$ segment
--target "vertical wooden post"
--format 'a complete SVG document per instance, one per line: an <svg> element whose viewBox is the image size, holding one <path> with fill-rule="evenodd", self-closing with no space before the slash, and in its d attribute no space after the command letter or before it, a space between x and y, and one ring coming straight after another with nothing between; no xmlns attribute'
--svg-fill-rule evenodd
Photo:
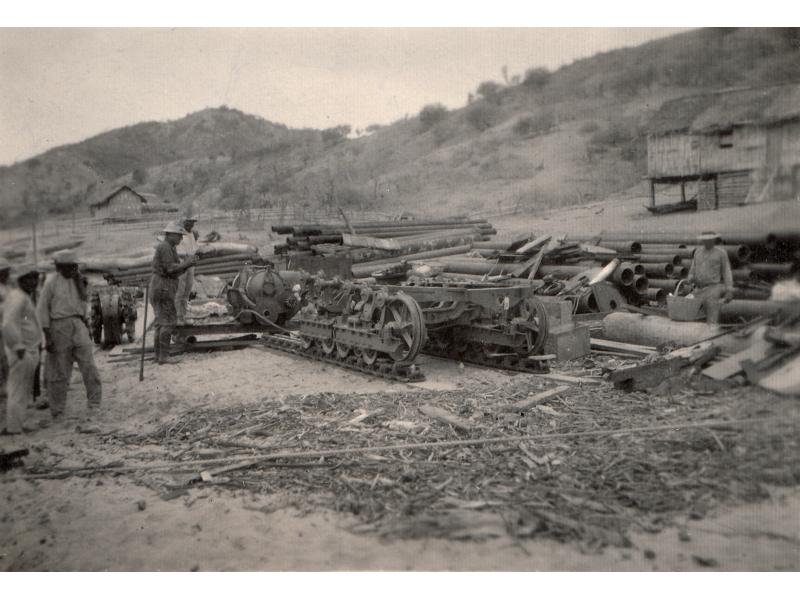
<svg viewBox="0 0 800 600"><path fill-rule="evenodd" d="M36 225L36 216L34 216L32 227L32 238L33 254L33 258L34 264L38 264L37 238Z"/></svg>
<svg viewBox="0 0 800 600"><path fill-rule="evenodd" d="M685 182L684 180L681 180L681 200L682 202L686 202Z"/></svg>
<svg viewBox="0 0 800 600"><path fill-rule="evenodd" d="M650 206L651 208L655 208L655 183L654 179L649 179L650 185Z"/></svg>

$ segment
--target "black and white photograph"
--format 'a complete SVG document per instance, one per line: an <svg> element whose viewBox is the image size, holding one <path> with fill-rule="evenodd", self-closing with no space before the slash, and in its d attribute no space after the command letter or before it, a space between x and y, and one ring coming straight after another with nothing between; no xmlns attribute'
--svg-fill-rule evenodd
<svg viewBox="0 0 800 600"><path fill-rule="evenodd" d="M0 34L0 572L798 572L800 560L800 27L287 26L245 21L240 26L4 27Z"/></svg>

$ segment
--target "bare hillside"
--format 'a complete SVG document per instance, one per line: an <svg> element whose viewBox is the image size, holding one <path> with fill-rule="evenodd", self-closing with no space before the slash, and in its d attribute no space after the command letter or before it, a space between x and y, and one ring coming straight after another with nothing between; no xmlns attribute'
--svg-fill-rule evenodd
<svg viewBox="0 0 800 600"><path fill-rule="evenodd" d="M584 203L629 189L644 175L645 141L648 119L665 100L688 93L737 85L755 85L800 80L800 35L797 29L726 29L699 30L582 59L553 72L533 67L525 74L509 75L501 82L476 82L476 90L461 109L449 110L440 105L424 106L418 115L384 126L373 125L365 132L351 132L347 125L322 131L292 129L228 108L207 109L172 122L139 124L101 134L78 144L61 147L12 166L0 168L0 204L12 217L35 209L57 213L83 207L118 184L127 183L178 203L193 201L202 205L229 208L296 204L442 212L484 209L515 205L538 208Z"/></svg>

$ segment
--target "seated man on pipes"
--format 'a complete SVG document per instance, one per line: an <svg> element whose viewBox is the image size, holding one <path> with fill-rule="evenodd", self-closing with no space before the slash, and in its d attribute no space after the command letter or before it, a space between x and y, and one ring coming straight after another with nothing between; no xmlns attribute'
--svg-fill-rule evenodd
<svg viewBox="0 0 800 600"><path fill-rule="evenodd" d="M164 234L164 240L157 246L152 263L152 276L150 282L150 301L153 307L155 316L154 323L154 342L155 360L160 365L177 363L178 359L169 357L169 351L173 329L177 325L176 297L178 289L178 280L180 275L196 264L198 258L196 254L181 261L176 248L186 232L179 224L169 224L162 230Z"/></svg>
<svg viewBox="0 0 800 600"><path fill-rule="evenodd" d="M703 232L697 239L703 245L695 251L687 279L689 283L695 285L694 296L699 299L706 312L706 323L711 324L719 324L721 301L727 303L733 298L733 277L730 263L727 253L722 249L715 246L718 236L715 232Z"/></svg>

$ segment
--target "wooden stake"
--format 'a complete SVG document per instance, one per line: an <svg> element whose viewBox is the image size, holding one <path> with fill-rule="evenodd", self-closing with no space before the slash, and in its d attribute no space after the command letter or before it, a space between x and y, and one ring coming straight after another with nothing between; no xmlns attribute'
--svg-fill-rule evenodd
<svg viewBox="0 0 800 600"><path fill-rule="evenodd" d="M139 380L141 383L144 379L145 346L147 330L147 321L149 301L149 283L145 289L144 314L142 341L142 347L140 361Z"/></svg>

